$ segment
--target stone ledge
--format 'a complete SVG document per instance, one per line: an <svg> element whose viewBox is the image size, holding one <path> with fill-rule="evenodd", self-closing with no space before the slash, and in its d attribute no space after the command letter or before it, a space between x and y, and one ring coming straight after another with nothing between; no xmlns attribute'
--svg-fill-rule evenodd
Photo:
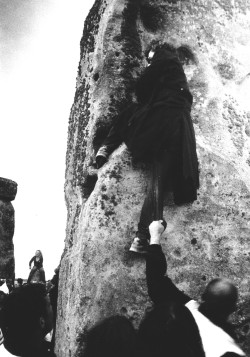
<svg viewBox="0 0 250 357"><path fill-rule="evenodd" d="M0 177L0 200L6 200L10 201L14 200L17 192L17 183L9 179L4 178Z"/></svg>

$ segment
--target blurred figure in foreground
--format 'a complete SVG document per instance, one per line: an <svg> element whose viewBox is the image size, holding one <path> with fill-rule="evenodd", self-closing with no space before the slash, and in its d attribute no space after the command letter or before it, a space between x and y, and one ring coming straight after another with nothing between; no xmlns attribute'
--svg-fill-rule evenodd
<svg viewBox="0 0 250 357"><path fill-rule="evenodd" d="M112 357L136 357L135 351L136 341L136 335L135 330L132 324L126 317L122 316L116 315L107 318L99 322L94 326L87 332L87 337L86 346L82 357L105 357L103 356Z"/></svg>
<svg viewBox="0 0 250 357"><path fill-rule="evenodd" d="M4 339L4 345L5 349L15 356L26 357L50 357L54 356L53 352L50 349L50 344L44 340L45 336L52 330L53 324L53 313L49 297L43 284L30 284L22 287L22 289L16 289L10 294L6 298L3 305L1 320L1 327Z"/></svg>
<svg viewBox="0 0 250 357"><path fill-rule="evenodd" d="M165 256L162 251L160 243L162 234L164 230L161 220L152 222L149 227L150 235L150 241L149 252L146 258L146 273L149 295L156 306L163 303L173 303L182 305L191 316L191 320L196 322L204 351L206 356L229 357L244 356L244 353L235 341L235 336L233 328L229 321L229 317L232 312L236 310L236 306L238 295L237 289L229 280L222 278L214 279L207 285L204 292L200 303L192 299L176 287L170 278L166 275L167 265Z"/></svg>

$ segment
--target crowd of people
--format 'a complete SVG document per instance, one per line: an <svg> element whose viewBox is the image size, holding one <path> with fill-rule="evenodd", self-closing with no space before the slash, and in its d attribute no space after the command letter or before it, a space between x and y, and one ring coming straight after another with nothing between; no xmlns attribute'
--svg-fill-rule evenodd
<svg viewBox="0 0 250 357"><path fill-rule="evenodd" d="M161 247L161 237L165 227L162 220L151 222L149 227L150 237L148 253L145 257L146 261L146 277L149 295L153 303L151 310L146 312L137 331L128 318L120 315L110 316L95 324L87 333L85 349L82 357L134 357L138 356L149 357L163 357L167 356L176 357L237 357L245 355L236 341L236 336L233 326L229 321L230 316L236 309L238 294L237 289L233 283L226 279L214 279L206 287L199 303L178 289L166 273L167 269L166 259ZM58 269L56 269L49 292L44 283L29 283L16 288L1 301L0 320L0 341L11 355L25 357L54 357L54 340L48 342L45 337L55 328L56 316L56 306L58 290Z"/></svg>
<svg viewBox="0 0 250 357"><path fill-rule="evenodd" d="M54 356L53 349L54 350L56 319L59 271L59 267L55 268L55 273L52 279L46 282L43 266L41 259L42 255L41 251L36 251L35 255L31 260L29 264L30 269L33 261L34 265L26 282L20 278L13 283L12 279L2 280L0 285L0 355L9 356L34 356L32 357ZM38 257L39 264L36 264L36 257Z"/></svg>
<svg viewBox="0 0 250 357"><path fill-rule="evenodd" d="M127 145L133 157L146 162L151 166L151 177L148 183L148 191L142 207L137 234L130 247L131 252L145 255L148 293L153 303L152 309L146 312L137 331L128 317L117 315L108 317L88 329L84 351L82 357L225 357L237 357L245 355L236 341L236 336L229 318L236 308L238 293L234 284L227 279L219 278L212 280L207 286L198 303L179 289L167 275L167 262L161 247L161 236L167 225L163 218L163 209L164 193L169 189L173 190L175 204L180 204L194 201L197 197L197 190L199 186L199 173L194 130L190 114L192 102L192 98L183 68L184 62L195 59L190 50L182 47L176 49L167 44L156 44L147 54L149 64L137 82L135 90L137 102L131 104L120 114L96 156L96 165L98 169L108 160L108 156L124 141ZM38 250L29 263L33 265L27 283L14 289L11 293L2 297L0 307L0 326L1 330L0 341L12 355L23 357L54 357L54 332L50 342L45 338L50 332L55 330L57 297L58 291L58 269L49 288L46 288L42 254ZM39 272L39 283L35 280Z"/></svg>

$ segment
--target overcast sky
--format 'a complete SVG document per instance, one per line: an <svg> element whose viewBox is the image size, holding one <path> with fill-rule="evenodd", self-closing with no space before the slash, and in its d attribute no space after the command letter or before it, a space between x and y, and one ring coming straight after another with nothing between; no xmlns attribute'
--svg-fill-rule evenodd
<svg viewBox="0 0 250 357"><path fill-rule="evenodd" d="M28 263L38 248L42 251L44 258L44 266L47 279L52 278L54 270L59 263L64 246L66 222L66 208L64 198L65 159L66 153L68 120L71 106L73 102L78 64L80 57L80 44L85 18L93 4L95 0L0 0L0 94L1 98L0 113L1 122L0 141L1 162L0 167L0 176L16 181L18 185L18 190L16 198L13 202L16 223L14 238L16 269L16 277L26 278L29 272Z"/></svg>

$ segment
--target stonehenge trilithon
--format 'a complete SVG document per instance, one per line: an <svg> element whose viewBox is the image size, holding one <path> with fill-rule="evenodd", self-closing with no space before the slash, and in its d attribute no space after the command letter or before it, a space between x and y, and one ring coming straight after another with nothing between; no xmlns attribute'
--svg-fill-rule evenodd
<svg viewBox="0 0 250 357"><path fill-rule="evenodd" d="M250 102L248 98L250 87L249 67L250 49L250 3L246 0L190 0L186 1L112 0L96 0L85 22L81 45L76 91L69 122L65 193L68 211L67 232L60 273L56 352L59 357L78 356L83 347L86 328L102 317L117 313L129 316L136 326L150 302L146 291L144 259L131 256L128 250L135 233L138 219L146 188L147 167L142 164L133 162L124 144L112 154L108 163L97 171L94 166L95 154L115 117L133 98L132 90L134 82L146 64L145 51L154 40L166 41L176 46L187 46L193 51L196 60L184 65L194 99L192 114L195 127L200 168L201 186L198 199L194 204L178 207L173 204L171 197L167 197L164 215L169 224L163 246L167 256L169 274L180 287L196 299L210 278L221 276L231 278L240 289L239 312L234 317L243 347L250 355L249 298L250 248L249 244L250 228Z"/></svg>

